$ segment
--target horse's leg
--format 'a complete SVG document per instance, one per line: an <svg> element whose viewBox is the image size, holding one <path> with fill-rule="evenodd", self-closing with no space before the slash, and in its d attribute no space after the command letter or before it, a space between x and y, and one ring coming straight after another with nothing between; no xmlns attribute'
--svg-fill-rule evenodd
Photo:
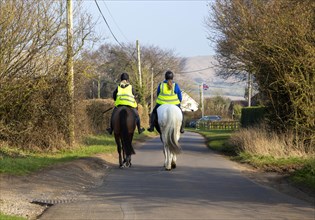
<svg viewBox="0 0 315 220"><path fill-rule="evenodd" d="M127 154L128 153L124 150L124 166L126 167L130 167L131 155ZM123 144L123 150L124 148L125 149L128 143L125 143L126 139L124 139ZM129 141L128 139L127 141Z"/></svg>
<svg viewBox="0 0 315 220"><path fill-rule="evenodd" d="M115 135L115 139L117 147L117 151L119 156L119 166L121 167L123 166L122 155L121 150L122 148L119 136L117 135Z"/></svg>
<svg viewBox="0 0 315 220"><path fill-rule="evenodd" d="M164 161L164 166L166 169L167 161L167 152L166 147L163 143L163 152L165 160Z"/></svg>
<svg viewBox="0 0 315 220"><path fill-rule="evenodd" d="M171 153L168 147L166 145L165 150L165 169L169 171L170 169L171 171Z"/></svg>
<svg viewBox="0 0 315 220"><path fill-rule="evenodd" d="M131 156L127 155L127 154L125 149L126 145L124 137L121 141L122 143L122 154L123 160L122 165L123 163L122 167L130 167Z"/></svg>
<svg viewBox="0 0 315 220"><path fill-rule="evenodd" d="M171 168L174 169L176 168L176 161L177 157L176 154L173 154L171 165Z"/></svg>
<svg viewBox="0 0 315 220"><path fill-rule="evenodd" d="M125 163L126 167L131 167L131 155L127 155L126 158L126 162Z"/></svg>
<svg viewBox="0 0 315 220"><path fill-rule="evenodd" d="M131 133L130 138L130 143L133 149L133 147L132 142L134 134L135 133ZM130 168L132 164L131 163L131 154L129 157L129 162L128 160L129 166Z"/></svg>

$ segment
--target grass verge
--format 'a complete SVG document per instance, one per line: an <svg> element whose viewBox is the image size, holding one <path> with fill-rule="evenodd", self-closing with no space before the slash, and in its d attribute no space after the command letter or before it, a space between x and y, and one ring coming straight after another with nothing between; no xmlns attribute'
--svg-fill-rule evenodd
<svg viewBox="0 0 315 220"><path fill-rule="evenodd" d="M235 148L228 143L228 141L230 137L234 131L230 130L190 130L196 132L202 135L206 138L207 142L207 146L211 149L229 156L234 156L236 155Z"/></svg>
<svg viewBox="0 0 315 220"><path fill-rule="evenodd" d="M17 216L13 216L7 215L0 213L0 219L3 220L26 220L26 218L21 217Z"/></svg>
<svg viewBox="0 0 315 220"><path fill-rule="evenodd" d="M104 135L99 135L97 136L90 136L85 139L84 144L78 147L71 149L66 149L62 151L51 153L53 152L42 153L44 152L30 152L15 148L2 146L0 149L0 174L3 173L15 175L24 175L42 169L42 168L56 164L94 155L100 153L109 153L116 152L116 144L114 140L114 136ZM140 140L146 137L143 133L140 135L136 134L134 140Z"/></svg>
<svg viewBox="0 0 315 220"><path fill-rule="evenodd" d="M231 135L235 133L233 131L219 130L190 130L199 133L205 137L209 148L218 152L225 155L230 156L231 160L237 161L237 162L249 164L256 168L260 169L267 172L276 172L287 175L289 180L296 186L300 188L304 191L313 195L315 195L315 158L302 156L276 157L269 155L262 155L250 153L246 151L241 151L230 143Z"/></svg>

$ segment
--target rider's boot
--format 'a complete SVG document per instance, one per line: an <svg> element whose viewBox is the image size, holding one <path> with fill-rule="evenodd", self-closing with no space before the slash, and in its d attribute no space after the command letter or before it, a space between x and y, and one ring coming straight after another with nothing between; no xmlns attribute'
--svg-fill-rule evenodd
<svg viewBox="0 0 315 220"><path fill-rule="evenodd" d="M110 120L110 127L105 130L108 132L111 136L113 131L112 126L113 128L112 124L112 120L113 116L115 113L117 109L116 107L115 107L112 112L112 114Z"/></svg>
<svg viewBox="0 0 315 220"><path fill-rule="evenodd" d="M144 128L140 126L140 118L137 123L138 133L140 134L146 130Z"/></svg>
<svg viewBox="0 0 315 220"><path fill-rule="evenodd" d="M184 115L182 111L182 122L180 130L180 133L184 133Z"/></svg>
<svg viewBox="0 0 315 220"><path fill-rule="evenodd" d="M110 127L105 130L108 132L111 136L113 131L112 128L111 127Z"/></svg>
<svg viewBox="0 0 315 220"><path fill-rule="evenodd" d="M141 127L140 123L141 125L140 121L140 117L138 112L136 108L134 108L135 117L137 118L135 118L138 131L139 135L140 134L146 130L142 127Z"/></svg>
<svg viewBox="0 0 315 220"><path fill-rule="evenodd" d="M147 130L150 132L153 132L154 130L155 115L155 113L153 110L150 116L150 126Z"/></svg>
<svg viewBox="0 0 315 220"><path fill-rule="evenodd" d="M180 130L180 133L184 133L184 127L182 123Z"/></svg>
<svg viewBox="0 0 315 220"><path fill-rule="evenodd" d="M146 130L142 127L140 128L139 128L138 126L138 133L140 134Z"/></svg>

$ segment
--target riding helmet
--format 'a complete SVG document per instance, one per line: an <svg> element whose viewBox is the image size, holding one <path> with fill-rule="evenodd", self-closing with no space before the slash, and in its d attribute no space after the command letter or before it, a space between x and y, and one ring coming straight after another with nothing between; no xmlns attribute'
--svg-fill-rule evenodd
<svg viewBox="0 0 315 220"><path fill-rule="evenodd" d="M121 81L125 80L129 80L129 75L126 73L122 73L121 76Z"/></svg>
<svg viewBox="0 0 315 220"><path fill-rule="evenodd" d="M168 70L169 71L166 71L165 75L165 79L168 80L173 80L174 75L172 71Z"/></svg>

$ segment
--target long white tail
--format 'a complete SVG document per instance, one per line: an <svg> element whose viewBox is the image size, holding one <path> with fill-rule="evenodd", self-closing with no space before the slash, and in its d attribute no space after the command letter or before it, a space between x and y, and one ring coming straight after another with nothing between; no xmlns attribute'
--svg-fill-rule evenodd
<svg viewBox="0 0 315 220"><path fill-rule="evenodd" d="M181 152L181 148L178 142L178 141L180 137L180 129L182 121L182 115L181 111L177 106L168 104L163 104L165 105L161 105L158 109L158 120L161 130L161 134L163 143L168 147L171 153L178 154Z"/></svg>

